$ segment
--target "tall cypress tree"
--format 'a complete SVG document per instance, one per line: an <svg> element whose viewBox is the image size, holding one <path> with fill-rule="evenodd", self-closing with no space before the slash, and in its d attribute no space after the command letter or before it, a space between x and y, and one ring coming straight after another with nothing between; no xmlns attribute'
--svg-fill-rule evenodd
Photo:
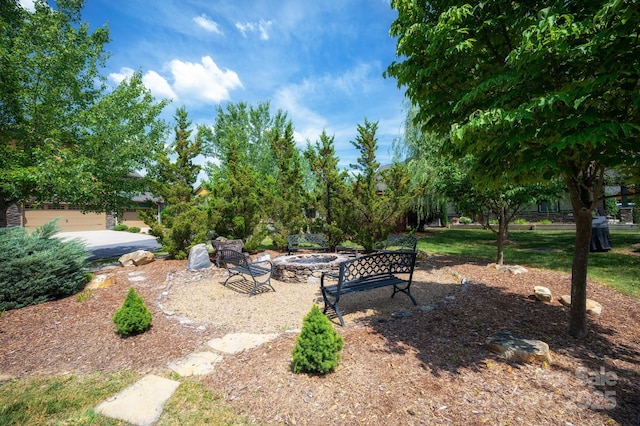
<svg viewBox="0 0 640 426"><path fill-rule="evenodd" d="M351 168L357 172L352 187L350 216L350 234L364 247L365 251L372 251L377 241L384 240L396 225L398 220L408 205L409 178L405 168L400 163L395 163L391 167L381 170L375 154L378 147L377 143L376 134L378 122L369 122L366 118L364 124L358 126L358 135L352 144L361 152L356 164L350 164Z"/></svg>
<svg viewBox="0 0 640 426"><path fill-rule="evenodd" d="M150 172L154 194L163 197L167 205L162 213L160 223L154 215L142 212L143 219L152 229L152 233L158 237L159 241L172 258L185 258L190 248L195 244L205 240L208 228L206 211L195 196L194 187L201 167L192 161L201 153L202 145L200 134L196 135L195 140L190 140L192 131L188 128L192 125L185 107L179 107L176 112L175 140L171 146L158 155L157 164ZM171 153L178 155L174 162L170 157Z"/></svg>

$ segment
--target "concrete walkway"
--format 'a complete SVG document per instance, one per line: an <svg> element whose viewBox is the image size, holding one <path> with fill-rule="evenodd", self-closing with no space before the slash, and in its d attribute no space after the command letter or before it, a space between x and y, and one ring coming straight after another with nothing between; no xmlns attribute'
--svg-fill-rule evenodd
<svg viewBox="0 0 640 426"><path fill-rule="evenodd" d="M179 386L179 381L164 378L154 375L148 375L95 407L96 412L110 418L121 420L137 426L150 426L156 423L161 415L165 404ZM229 334L224 337L210 340L207 345L214 351L197 352L177 361L169 363L169 368L181 376L205 375L213 371L216 364L225 356L232 356L245 350L259 346L276 338L278 334L255 334L241 333L239 334Z"/></svg>
<svg viewBox="0 0 640 426"><path fill-rule="evenodd" d="M122 231L103 230L101 231L60 232L54 236L67 240L70 239L79 239L83 241L91 253L91 260L118 257L124 254L139 250L156 251L161 248L155 236L139 233L133 233Z"/></svg>

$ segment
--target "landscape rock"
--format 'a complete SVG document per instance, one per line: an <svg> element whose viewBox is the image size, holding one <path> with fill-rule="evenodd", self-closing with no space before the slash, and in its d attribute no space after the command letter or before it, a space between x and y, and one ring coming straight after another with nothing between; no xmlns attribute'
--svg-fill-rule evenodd
<svg viewBox="0 0 640 426"><path fill-rule="evenodd" d="M85 289L89 290L93 289L102 288L106 288L111 286L115 284L116 280L115 276L103 274L99 274L94 277L91 282L86 285Z"/></svg>
<svg viewBox="0 0 640 426"><path fill-rule="evenodd" d="M552 298L552 294L550 290L546 287L542 286L534 286L534 293L536 298L541 301L546 302L551 302Z"/></svg>
<svg viewBox="0 0 640 426"><path fill-rule="evenodd" d="M187 268L189 270L196 270L205 269L211 267L211 263L209 255L206 244L202 243L194 246L190 249L188 257Z"/></svg>
<svg viewBox="0 0 640 426"><path fill-rule="evenodd" d="M597 301L590 299L586 299L586 313L594 315L600 315L602 311L602 305ZM564 295L559 298L560 303L567 307L571 306L571 295Z"/></svg>
<svg viewBox="0 0 640 426"><path fill-rule="evenodd" d="M119 259L119 263L123 266L139 266L147 264L155 261L154 254L148 251L144 250L137 250L137 251L130 253L122 255Z"/></svg>
<svg viewBox="0 0 640 426"><path fill-rule="evenodd" d="M507 271L515 275L528 272L527 271L527 269L521 266L517 265L499 265L495 263L490 264L486 266L488 267L492 267L498 270L503 271Z"/></svg>
<svg viewBox="0 0 640 426"><path fill-rule="evenodd" d="M486 347L490 350L499 354L510 361L528 363L540 361L551 363L551 354L548 344L542 341L538 340L523 339L515 336L509 332L502 332L486 338Z"/></svg>

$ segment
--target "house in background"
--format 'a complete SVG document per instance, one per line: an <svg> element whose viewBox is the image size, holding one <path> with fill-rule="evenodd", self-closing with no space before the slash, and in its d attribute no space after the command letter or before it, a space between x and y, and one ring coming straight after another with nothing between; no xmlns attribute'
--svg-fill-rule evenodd
<svg viewBox="0 0 640 426"><path fill-rule="evenodd" d="M58 217L58 224L63 232L80 231L110 230L118 223L122 223L130 227L138 227L143 230L148 228L138 215L138 209L148 210L153 209L154 213L159 217L161 211L164 207L164 200L146 193L131 198L135 206L124 210L120 219L114 213L95 213L91 212L83 213L80 207L66 203L27 203L20 205L12 205L7 213L8 226L21 226L31 231Z"/></svg>

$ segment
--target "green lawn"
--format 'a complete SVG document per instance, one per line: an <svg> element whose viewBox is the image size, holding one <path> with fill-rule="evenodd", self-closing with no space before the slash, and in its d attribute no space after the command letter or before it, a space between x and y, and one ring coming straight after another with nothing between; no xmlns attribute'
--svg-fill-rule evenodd
<svg viewBox="0 0 640 426"><path fill-rule="evenodd" d="M640 298L640 233L636 231L610 231L611 237L612 251L591 253L589 259L589 279L616 289L625 294ZM505 246L504 263L562 271L570 273L573 251L574 231L510 231L510 244ZM488 230L435 229L419 239L418 248L432 254L442 254L495 260L497 251L494 234Z"/></svg>

